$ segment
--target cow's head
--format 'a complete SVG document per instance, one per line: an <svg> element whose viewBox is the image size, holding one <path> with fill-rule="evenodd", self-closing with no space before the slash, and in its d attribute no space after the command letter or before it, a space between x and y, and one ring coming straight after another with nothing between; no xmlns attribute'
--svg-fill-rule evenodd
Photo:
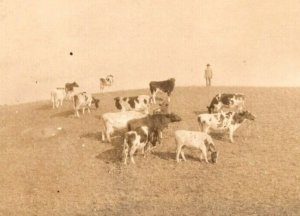
<svg viewBox="0 0 300 216"><path fill-rule="evenodd" d="M248 111L243 111L239 113L241 114L240 115L244 117L246 119L251 120L255 120L256 118L257 117Z"/></svg>
<svg viewBox="0 0 300 216"><path fill-rule="evenodd" d="M99 106L99 104L100 100L93 97L92 98L92 103L94 103L96 108L100 107Z"/></svg>
<svg viewBox="0 0 300 216"><path fill-rule="evenodd" d="M255 120L256 117L251 113L247 111L240 111L242 112L235 113L233 117L234 121L237 123L241 123L245 120L247 119L248 120Z"/></svg>
<svg viewBox="0 0 300 216"><path fill-rule="evenodd" d="M167 118L171 119L170 120L170 122L178 122L182 120L182 118L178 115L174 113L169 113L171 114L166 114Z"/></svg>
<svg viewBox="0 0 300 216"><path fill-rule="evenodd" d="M212 152L211 155L211 162L213 163L217 163L217 159L219 155L220 154L216 151L214 152Z"/></svg>

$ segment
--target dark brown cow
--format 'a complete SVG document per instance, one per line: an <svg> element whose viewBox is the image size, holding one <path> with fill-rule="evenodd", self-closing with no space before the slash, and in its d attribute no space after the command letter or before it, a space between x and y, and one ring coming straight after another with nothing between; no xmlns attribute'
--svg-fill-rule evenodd
<svg viewBox="0 0 300 216"><path fill-rule="evenodd" d="M153 99L154 105L156 102L155 98L158 91L160 91L166 93L167 93L168 97L168 102L170 102L170 98L171 94L174 89L175 85L175 78L170 78L170 79L163 81L152 81L149 83L150 89L151 94Z"/></svg>

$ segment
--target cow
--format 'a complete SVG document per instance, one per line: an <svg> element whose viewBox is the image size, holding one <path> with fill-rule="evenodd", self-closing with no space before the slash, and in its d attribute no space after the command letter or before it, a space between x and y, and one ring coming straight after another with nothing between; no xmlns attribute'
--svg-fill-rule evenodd
<svg viewBox="0 0 300 216"><path fill-rule="evenodd" d="M170 79L163 81L151 81L149 84L151 94L153 99L153 103L155 104L156 102L155 98L157 93L158 92L160 91L166 93L168 96L168 102L170 102L170 97L172 92L173 92L175 85L175 78L170 78Z"/></svg>
<svg viewBox="0 0 300 216"><path fill-rule="evenodd" d="M65 88L57 88L51 91L51 98L53 110L55 108L60 108L58 107L63 105L63 101L66 97L66 95Z"/></svg>
<svg viewBox="0 0 300 216"><path fill-rule="evenodd" d="M138 95L140 96L130 97L118 97L114 98L116 108L122 111L129 111L131 110L140 111L144 112L148 114L149 112L149 107L152 102L151 97L148 95Z"/></svg>
<svg viewBox="0 0 300 216"><path fill-rule="evenodd" d="M75 81L71 83L65 83L65 90L66 94L69 99L71 98L74 91L75 86L76 87L80 87L79 86Z"/></svg>
<svg viewBox="0 0 300 216"><path fill-rule="evenodd" d="M100 91L102 92L104 91L104 87L107 86L112 86L113 82L114 82L114 78L113 75L109 75L105 78L100 78Z"/></svg>
<svg viewBox="0 0 300 216"><path fill-rule="evenodd" d="M82 114L86 113L85 112L85 109L87 109L90 114L90 109L92 104L95 104L96 110L99 106L99 104L100 100L93 97L92 96L91 94L84 92L80 92L82 93L75 94L73 98L73 102L75 111L75 116L79 117L79 110L82 109Z"/></svg>
<svg viewBox="0 0 300 216"><path fill-rule="evenodd" d="M128 131L134 130L139 127L144 126L150 127L152 131L154 131L159 134L159 137L158 142L161 143L162 135L162 131L166 128L167 128L169 123L176 122L178 122L182 120L181 117L174 113L167 114L159 113L161 114L157 114L149 115L145 117L128 121L127 125Z"/></svg>
<svg viewBox="0 0 300 216"><path fill-rule="evenodd" d="M141 126L132 131L128 131L125 135L123 147L124 164L126 165L127 164L127 160L128 154L128 152L132 163L134 164L135 162L133 156L136 150L141 149L144 156L145 158L145 149L146 151L150 150L151 146L156 144L158 138L158 134L153 130L153 128L145 126Z"/></svg>
<svg viewBox="0 0 300 216"><path fill-rule="evenodd" d="M208 112L211 113L215 111L218 112L224 107L231 108L235 108L240 111L244 109L245 107L245 95L243 94L238 93L232 94L223 93L219 93L213 98L209 106L207 106Z"/></svg>
<svg viewBox="0 0 300 216"><path fill-rule="evenodd" d="M255 120L256 117L251 113L249 111L233 112L234 111L225 112L221 111L221 112L213 114L210 114L206 113L198 115L197 119L201 130L202 131L206 133L209 133L210 129L216 130L219 131L229 131L229 136L232 143L234 142L233 138L233 134L236 129L240 127L242 123L246 120Z"/></svg>
<svg viewBox="0 0 300 216"><path fill-rule="evenodd" d="M200 154L200 161L202 160L202 156L203 154L206 163L208 163L207 155L210 151L211 153L211 159L212 163L217 163L218 153L216 150L216 148L212 139L211 136L203 132L194 131L180 130L176 130L175 133L175 139L177 147L176 152L176 161L180 163L180 154L184 161L186 161L185 154L184 156L183 148L187 147L188 148L198 149L201 151Z"/></svg>
<svg viewBox="0 0 300 216"><path fill-rule="evenodd" d="M106 139L109 142L111 142L111 136L115 130L126 129L127 131L127 124L129 120L142 118L146 116L147 116L147 114L135 111L127 111L125 112L120 112L104 113L101 118L104 124L104 131L102 131L102 139L103 143Z"/></svg>

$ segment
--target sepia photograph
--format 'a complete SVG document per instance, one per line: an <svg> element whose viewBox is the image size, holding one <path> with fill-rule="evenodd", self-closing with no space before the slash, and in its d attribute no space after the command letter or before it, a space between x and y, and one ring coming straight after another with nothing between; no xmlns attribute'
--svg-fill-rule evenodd
<svg viewBox="0 0 300 216"><path fill-rule="evenodd" d="M300 1L294 0L224 0L218 1L200 0L0 0L0 216L224 216L300 216Z"/></svg>

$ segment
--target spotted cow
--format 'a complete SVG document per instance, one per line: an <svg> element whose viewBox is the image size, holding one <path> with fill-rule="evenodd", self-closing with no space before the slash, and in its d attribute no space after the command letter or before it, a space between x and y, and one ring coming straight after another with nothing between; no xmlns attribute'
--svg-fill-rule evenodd
<svg viewBox="0 0 300 216"><path fill-rule="evenodd" d="M209 106L207 106L209 114L215 111L217 112L221 110L223 107L232 108L237 108L240 112L245 106L245 98L244 94L234 93L236 94L219 93L213 98Z"/></svg>
<svg viewBox="0 0 300 216"><path fill-rule="evenodd" d="M138 95L140 96L128 97L118 97L114 98L116 108L122 111L132 111L130 110L140 111L148 114L149 112L149 107L152 102L151 97L148 95Z"/></svg>
<svg viewBox="0 0 300 216"><path fill-rule="evenodd" d="M247 111L235 112L230 111L228 112L222 112L221 110L221 112L213 114L208 114L206 113L198 115L198 122L202 131L209 133L210 129L216 130L219 131L229 131L230 141L234 142L233 138L233 134L236 129L240 127L242 123L246 120L255 120L256 117L254 115Z"/></svg>

